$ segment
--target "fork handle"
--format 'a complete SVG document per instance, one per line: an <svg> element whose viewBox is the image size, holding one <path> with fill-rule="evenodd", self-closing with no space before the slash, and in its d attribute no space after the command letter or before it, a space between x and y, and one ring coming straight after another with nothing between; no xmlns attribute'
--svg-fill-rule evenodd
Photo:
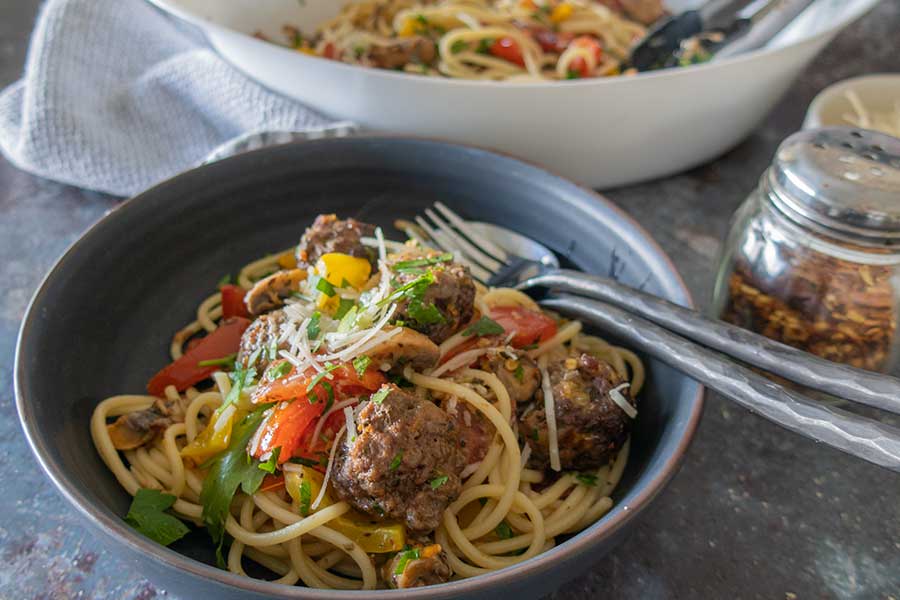
<svg viewBox="0 0 900 600"><path fill-rule="evenodd" d="M526 280L518 285L519 289L546 287L598 299L645 318L671 331L747 363L810 388L883 410L900 414L900 379L829 361L720 320L709 318L696 311L685 308L652 295L621 284L610 279L560 268Z"/></svg>
<svg viewBox="0 0 900 600"><path fill-rule="evenodd" d="M749 369L727 359L720 354L698 345L637 316L605 303L568 295L560 295L540 301L541 305L576 317L626 341L628 345L656 358L726 396L746 408L790 430L896 472L900 472L900 429L844 411L822 405L794 391L784 388Z"/></svg>

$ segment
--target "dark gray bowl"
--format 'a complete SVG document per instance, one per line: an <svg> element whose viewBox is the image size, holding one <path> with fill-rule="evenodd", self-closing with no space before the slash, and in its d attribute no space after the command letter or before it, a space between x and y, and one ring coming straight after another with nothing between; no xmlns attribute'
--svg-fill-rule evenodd
<svg viewBox="0 0 900 600"><path fill-rule="evenodd" d="M676 471L697 426L702 406L702 387L655 360L648 360L650 379L640 398L640 411L627 470L616 494L616 506L595 525L530 561L484 576L414 591L340 592L282 586L241 577L215 568L210 540L201 529L167 549L134 532L122 519L130 500L93 450L88 422L94 406L107 395L142 391L149 377L167 362L168 341L222 276L256 257L291 246L316 214L327 211L375 222L399 239L391 224L396 217L409 217L439 199L467 217L502 224L540 241L585 271L607 274L687 306L691 296L668 258L636 222L598 195L521 161L477 149L418 139L375 137L324 140L255 151L185 173L132 199L100 221L63 255L36 293L21 329L16 358L15 385L20 419L35 455L53 482L139 574L185 598L405 598L491 598L500 592L523 599L539 597L591 566L615 545Z"/></svg>

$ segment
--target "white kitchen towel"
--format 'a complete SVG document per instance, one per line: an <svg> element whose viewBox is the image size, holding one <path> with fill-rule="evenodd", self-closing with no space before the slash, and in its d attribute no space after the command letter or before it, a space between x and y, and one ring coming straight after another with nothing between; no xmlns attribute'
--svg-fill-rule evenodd
<svg viewBox="0 0 900 600"><path fill-rule="evenodd" d="M353 124L337 122L262 87L224 62L200 41L143 0L48 0L42 9L31 40L23 78L0 92L0 149L9 161L25 171L61 182L118 195L132 195L197 164L223 145L261 131L308 131L313 138L350 134Z"/></svg>

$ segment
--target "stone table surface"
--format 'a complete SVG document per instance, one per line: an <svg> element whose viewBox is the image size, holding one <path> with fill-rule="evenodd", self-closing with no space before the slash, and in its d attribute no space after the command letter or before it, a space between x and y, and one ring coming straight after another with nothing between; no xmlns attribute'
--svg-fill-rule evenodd
<svg viewBox="0 0 900 600"><path fill-rule="evenodd" d="M679 474L632 534L614 553L588 574L562 587L552 599L576 600L598 597L657 600L682 598L839 599L900 599L900 476L853 459L788 433L711 393L701 427ZM106 600L170 597L159 584L146 581L100 545L85 522L52 487L34 461L17 421L12 390L12 365L16 333L32 292L60 253L87 228L121 200L32 177L0 159L0 446L0 557L0 599L92 598ZM807 104L822 87L843 78L873 72L900 71L900 1L887 0L840 35L805 71L770 116L746 141L715 161L687 173L659 181L608 191L607 196L643 223L674 260L700 304L708 302L717 252L732 212L754 186L780 140L799 128ZM39 0L3 0L0 4L0 87L19 78Z"/></svg>

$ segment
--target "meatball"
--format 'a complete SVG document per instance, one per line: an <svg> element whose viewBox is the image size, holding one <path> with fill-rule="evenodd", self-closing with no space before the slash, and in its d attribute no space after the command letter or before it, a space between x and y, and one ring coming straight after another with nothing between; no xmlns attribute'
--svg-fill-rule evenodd
<svg viewBox="0 0 900 600"><path fill-rule="evenodd" d="M395 274L392 282L395 289L419 282L408 289L398 301L395 321L424 334L437 344L445 341L470 321L474 312L475 287L468 268L455 262L441 262L419 268L397 270L397 265L412 260L438 257L438 253L418 254L405 253L391 258L389 266Z"/></svg>
<svg viewBox="0 0 900 600"><path fill-rule="evenodd" d="M250 315L259 315L283 306L286 299L299 290L300 283L306 279L307 271L300 269L291 269L276 272L256 282L245 296L244 302Z"/></svg>
<svg viewBox="0 0 900 600"><path fill-rule="evenodd" d="M401 69L408 64L427 65L433 63L437 55L437 50L434 41L422 36L415 36L386 45L374 44L370 46L368 53L369 62L375 67L386 69Z"/></svg>
<svg viewBox="0 0 900 600"><path fill-rule="evenodd" d="M463 457L457 442L458 431L455 422L435 404L408 394L391 385L387 396L380 402L370 401L356 418L357 437L350 442L345 435L339 441L331 479L336 494L355 508L371 515L404 521L412 532L426 533L432 531L440 524L443 511L459 494L461 487L459 474L463 465Z"/></svg>
<svg viewBox="0 0 900 600"><path fill-rule="evenodd" d="M375 267L377 256L376 250L363 245L361 237L374 235L375 226L352 219L340 220L333 214L318 216L312 225L305 231L297 248L296 255L299 266L304 267L314 265L322 255L330 253L340 253L368 259Z"/></svg>
<svg viewBox="0 0 900 600"><path fill-rule="evenodd" d="M384 565L383 570L384 579L391 588L407 588L420 587L447 582L453 573L449 565L446 554L438 544L416 545L410 549L400 552Z"/></svg>
<svg viewBox="0 0 900 600"><path fill-rule="evenodd" d="M584 470L602 467L626 441L630 427L630 419L618 404L610 397L609 392L624 382L611 365L591 355L577 353L547 365L554 398L561 466L563 470ZM548 436L546 418L543 406L543 393L538 391L534 410L526 410L519 418L519 432L530 441L532 450L529 466L536 468L546 468L549 464ZM633 405L626 388L618 391Z"/></svg>
<svg viewBox="0 0 900 600"><path fill-rule="evenodd" d="M464 457L464 462L466 466L477 463L483 459L487 453L495 434L495 428L480 412L472 408L465 402L459 401L453 408L451 415L457 424L459 445Z"/></svg>
<svg viewBox="0 0 900 600"><path fill-rule="evenodd" d="M276 310L263 315L254 320L242 335L237 357L238 362L242 363L245 367L250 367L248 363L251 356L258 350L260 351L254 365L259 373L264 372L272 358L268 350L273 344L277 344L283 324L286 322L287 318L283 310ZM278 346L278 349L286 348L285 344Z"/></svg>

